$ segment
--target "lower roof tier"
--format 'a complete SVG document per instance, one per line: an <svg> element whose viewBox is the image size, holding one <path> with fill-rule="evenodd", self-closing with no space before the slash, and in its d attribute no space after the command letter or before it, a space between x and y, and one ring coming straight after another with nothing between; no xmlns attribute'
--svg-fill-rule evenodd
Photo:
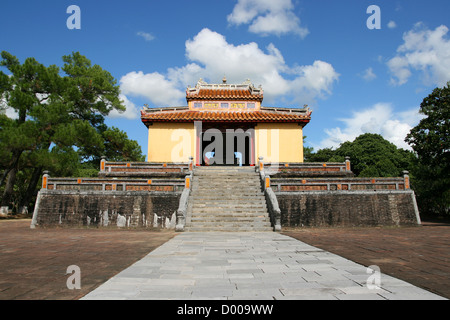
<svg viewBox="0 0 450 320"><path fill-rule="evenodd" d="M236 122L240 123L245 122L260 123L258 122L275 123L301 123L305 125L311 120L311 111L307 108L275 108L263 107L259 110L251 111L217 111L203 110L199 111L191 110L187 107L172 107L170 108L145 108L141 112L141 119L144 124L156 122L192 122L196 121L215 122Z"/></svg>

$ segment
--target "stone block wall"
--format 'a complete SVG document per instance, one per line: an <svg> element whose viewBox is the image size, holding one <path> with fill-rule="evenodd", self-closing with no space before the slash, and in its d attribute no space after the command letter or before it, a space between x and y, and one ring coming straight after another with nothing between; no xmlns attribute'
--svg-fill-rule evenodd
<svg viewBox="0 0 450 320"><path fill-rule="evenodd" d="M314 226L318 227L329 226L377 226L381 225L385 226L414 225L420 224L420 218L418 212L413 190L389 191L374 190L370 191L321 191L299 192L275 192L281 213L281 227Z"/></svg>
<svg viewBox="0 0 450 320"><path fill-rule="evenodd" d="M156 227L175 228L176 212L178 208L181 192L141 192L137 191L129 192L92 190L88 191L48 190L43 189L39 193L31 227L40 226L93 226L104 227L108 226L131 227Z"/></svg>

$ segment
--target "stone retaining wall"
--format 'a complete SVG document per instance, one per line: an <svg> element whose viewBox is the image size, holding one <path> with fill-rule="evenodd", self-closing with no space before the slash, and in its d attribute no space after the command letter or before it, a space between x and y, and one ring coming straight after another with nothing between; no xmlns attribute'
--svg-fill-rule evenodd
<svg viewBox="0 0 450 320"><path fill-rule="evenodd" d="M275 192L281 213L281 227L313 226L317 227L328 226L376 226L381 225L385 226L414 225L420 224L420 218L418 212L413 190L397 191L372 191L319 191L297 192Z"/></svg>
<svg viewBox="0 0 450 320"><path fill-rule="evenodd" d="M176 212L178 208L181 192L141 192L137 191L129 192L116 191L113 193L109 191L86 191L48 190L42 189L39 193L31 227L40 226L94 226L103 227L108 226L131 227L156 227L175 228Z"/></svg>

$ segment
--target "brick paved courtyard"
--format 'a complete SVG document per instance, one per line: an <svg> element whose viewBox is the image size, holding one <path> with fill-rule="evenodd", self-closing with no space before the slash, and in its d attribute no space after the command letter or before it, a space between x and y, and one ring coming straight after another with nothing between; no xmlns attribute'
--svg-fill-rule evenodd
<svg viewBox="0 0 450 320"><path fill-rule="evenodd" d="M0 300L57 299L78 299L94 289L119 272L143 257L148 253L176 235L175 231L165 231L101 229L67 229L63 228L41 229L29 229L30 220L0 220ZM378 265L383 272L446 297L450 299L450 224L424 223L423 226L402 228L316 228L285 230L283 233L309 244L337 254L364 265ZM81 290L69 290L66 286L66 268L71 265L78 265L81 270Z"/></svg>
<svg viewBox="0 0 450 320"><path fill-rule="evenodd" d="M143 257L151 251L173 237L176 233L165 231L149 232L145 230L89 229L73 229L63 228L41 229L30 229L30 220L0 220L0 299L38 300L45 299L77 299L83 296L111 277ZM66 271L69 265L76 265L80 267L81 273L81 290L67 290L66 282L69 276Z"/></svg>
<svg viewBox="0 0 450 320"><path fill-rule="evenodd" d="M331 229L323 228L300 229L287 231L283 233L301 241L339 255L353 261L367 266L376 265L380 267L380 271L450 299L450 224L440 223L423 222L422 226L416 227L388 228L335 228Z"/></svg>

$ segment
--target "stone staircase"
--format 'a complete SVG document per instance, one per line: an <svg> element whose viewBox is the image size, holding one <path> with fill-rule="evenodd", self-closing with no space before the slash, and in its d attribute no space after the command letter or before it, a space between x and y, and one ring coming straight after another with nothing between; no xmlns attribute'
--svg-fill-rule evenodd
<svg viewBox="0 0 450 320"><path fill-rule="evenodd" d="M192 188L188 203L185 231L273 231L268 214L265 197L262 191L258 174L253 167L212 167L197 167L194 172L192 184Z"/></svg>

